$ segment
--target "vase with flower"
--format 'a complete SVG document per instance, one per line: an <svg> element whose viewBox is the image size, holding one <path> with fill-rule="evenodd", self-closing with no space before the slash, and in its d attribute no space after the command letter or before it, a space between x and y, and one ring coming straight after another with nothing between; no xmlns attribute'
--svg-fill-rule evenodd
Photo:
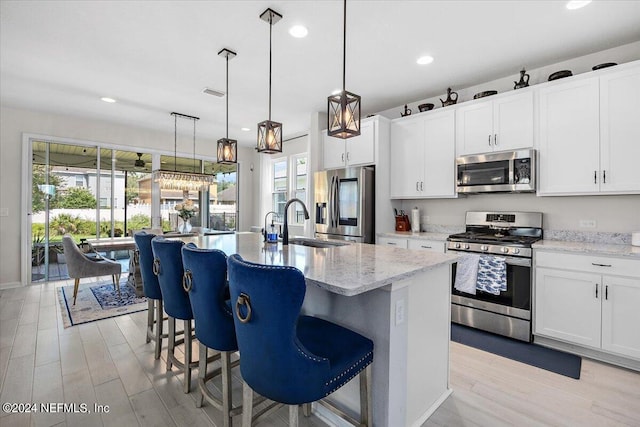
<svg viewBox="0 0 640 427"><path fill-rule="evenodd" d="M175 206L175 210L178 212L178 216L182 219L182 227L178 227L178 231L182 233L190 233L192 227L190 223L190 219L195 216L198 211L192 200L187 199L180 203Z"/></svg>

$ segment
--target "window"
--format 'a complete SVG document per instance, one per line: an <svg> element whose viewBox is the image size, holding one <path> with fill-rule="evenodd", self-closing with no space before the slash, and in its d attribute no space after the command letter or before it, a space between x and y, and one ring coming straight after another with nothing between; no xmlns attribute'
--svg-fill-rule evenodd
<svg viewBox="0 0 640 427"><path fill-rule="evenodd" d="M308 185L307 156L305 153L283 158L274 159L272 163L272 205L271 209L278 214L278 221L283 223L284 217L284 207L287 201L291 197L295 197L303 201L307 206L307 189ZM289 223L302 225L304 222L304 212L303 207L296 202L289 211Z"/></svg>
<svg viewBox="0 0 640 427"><path fill-rule="evenodd" d="M75 186L78 187L83 187L84 185L84 177L80 175L76 175L75 178Z"/></svg>
<svg viewBox="0 0 640 427"><path fill-rule="evenodd" d="M273 160L272 173L273 178L272 187L272 210L277 213L279 220L282 221L284 217L284 207L288 198L287 183L287 158Z"/></svg>

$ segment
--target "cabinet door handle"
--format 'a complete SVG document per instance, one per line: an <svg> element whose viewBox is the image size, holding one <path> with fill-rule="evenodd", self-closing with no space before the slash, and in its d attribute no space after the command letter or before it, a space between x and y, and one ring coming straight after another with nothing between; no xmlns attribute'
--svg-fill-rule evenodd
<svg viewBox="0 0 640 427"><path fill-rule="evenodd" d="M347 152L346 155L346 159L349 160L350 160L349 155L351 153Z"/></svg>
<svg viewBox="0 0 640 427"><path fill-rule="evenodd" d="M489 133L488 140L488 145L491 146L491 136Z"/></svg>
<svg viewBox="0 0 640 427"><path fill-rule="evenodd" d="M420 185L420 190L423 191L423 184L424 184L421 180Z"/></svg>
<svg viewBox="0 0 640 427"><path fill-rule="evenodd" d="M497 134L494 134L494 146L497 146L498 145L497 138Z"/></svg>
<svg viewBox="0 0 640 427"><path fill-rule="evenodd" d="M597 171L594 171L594 184L598 183L597 182Z"/></svg>
<svg viewBox="0 0 640 427"><path fill-rule="evenodd" d="M606 264L596 263L592 263L593 266L606 267L612 267L612 264Z"/></svg>
<svg viewBox="0 0 640 427"><path fill-rule="evenodd" d="M416 181L416 191L419 191L419 181Z"/></svg>
<svg viewBox="0 0 640 427"><path fill-rule="evenodd" d="M342 161L343 163L345 160L345 155L343 152L341 157Z"/></svg>
<svg viewBox="0 0 640 427"><path fill-rule="evenodd" d="M606 285L605 288L605 300L608 300L608 285Z"/></svg>
<svg viewBox="0 0 640 427"><path fill-rule="evenodd" d="M599 286L596 282L595 287L595 296L597 300L598 297L598 286Z"/></svg>
<svg viewBox="0 0 640 427"><path fill-rule="evenodd" d="M607 184L606 183L606 170L603 170L603 183Z"/></svg>

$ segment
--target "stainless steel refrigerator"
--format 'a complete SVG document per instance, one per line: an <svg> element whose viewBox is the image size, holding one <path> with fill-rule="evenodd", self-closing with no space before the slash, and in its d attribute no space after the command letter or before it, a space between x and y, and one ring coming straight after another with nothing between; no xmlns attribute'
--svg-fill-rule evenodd
<svg viewBox="0 0 640 427"><path fill-rule="evenodd" d="M314 207L315 211L315 229L316 237L354 241L362 243L375 243L375 237L375 170L373 166L366 166L324 171L315 173Z"/></svg>

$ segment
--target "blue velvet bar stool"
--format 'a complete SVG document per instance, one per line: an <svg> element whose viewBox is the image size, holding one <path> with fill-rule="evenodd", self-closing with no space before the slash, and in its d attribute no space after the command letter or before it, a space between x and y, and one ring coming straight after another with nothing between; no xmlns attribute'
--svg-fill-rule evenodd
<svg viewBox="0 0 640 427"><path fill-rule="evenodd" d="M325 320L300 314L306 290L305 278L302 272L294 267L260 265L243 260L238 254L228 257L228 269L231 300L234 311L234 320L240 355L240 368L243 379L243 427L249 427L253 421L252 410L253 391L271 400L289 405L289 424L294 427L298 421L298 405L302 404L306 415L311 402L319 402L355 425L370 426L372 421L371 391L370 382L373 357L373 341L353 331ZM340 412L324 398L341 387L357 375L360 375L360 421L356 420Z"/></svg>
<svg viewBox="0 0 640 427"><path fill-rule="evenodd" d="M163 303L161 291L157 276L153 273L153 263L154 259L151 242L155 235L142 231L133 235L137 249L134 255L138 258L138 263L143 283L143 292L148 301L148 310L147 325L146 342L155 341L155 360L160 358L163 337L167 339L167 334L163 334Z"/></svg>
<svg viewBox="0 0 640 427"><path fill-rule="evenodd" d="M181 250L184 243L177 240L170 240L157 236L151 240L154 257L153 269L158 279L163 298L164 309L168 316L168 329L167 371L171 371L173 364L184 372L184 392L189 394L191 383L191 370L198 365L192 361L192 325L193 315L188 294L183 288L183 268ZM176 341L176 319L182 320L184 325L184 338ZM177 359L175 353L175 347L184 342L184 363Z"/></svg>
<svg viewBox="0 0 640 427"><path fill-rule="evenodd" d="M201 394L198 407L202 406L204 399L223 412L224 427L232 426L232 416L241 413L243 407L232 408L231 377L231 353L238 351L233 316L227 295L227 257L224 252L216 249L199 249L192 242L182 248L182 255L184 270L184 287L188 292L194 317L196 336L199 342L199 361L198 384ZM207 349L212 349L220 352L221 368L207 374ZM219 374L221 374L222 384L222 401L216 398L207 387L207 382ZM237 366L237 362L232 365Z"/></svg>

